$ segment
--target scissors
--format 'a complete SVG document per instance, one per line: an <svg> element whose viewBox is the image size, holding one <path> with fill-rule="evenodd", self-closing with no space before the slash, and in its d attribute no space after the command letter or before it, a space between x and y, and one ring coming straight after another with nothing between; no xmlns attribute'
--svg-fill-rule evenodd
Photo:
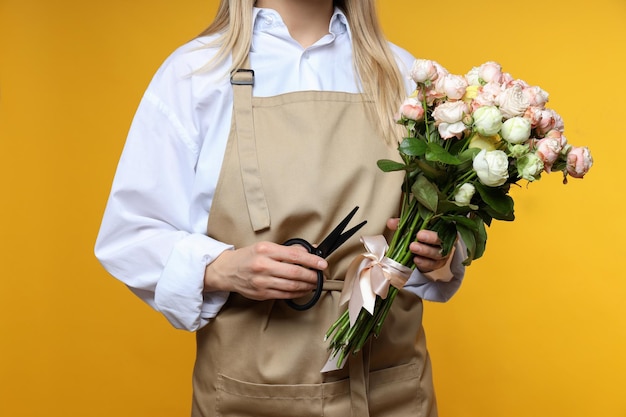
<svg viewBox="0 0 626 417"><path fill-rule="evenodd" d="M326 258L337 249L363 226L368 222L366 220L356 226L344 232L343 231L354 215L359 208L357 205L332 231L317 247L305 240L300 238L292 238L283 243L284 246L300 245L306 248L310 253L321 257ZM321 295L324 278L322 270L317 270L317 286L311 299L304 304L298 304L291 300L286 300L286 303L292 308L299 311L307 310L317 303Z"/></svg>

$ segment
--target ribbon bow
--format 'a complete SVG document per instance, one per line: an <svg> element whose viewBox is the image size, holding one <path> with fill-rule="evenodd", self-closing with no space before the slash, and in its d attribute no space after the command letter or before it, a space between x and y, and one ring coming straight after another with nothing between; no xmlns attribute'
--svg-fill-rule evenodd
<svg viewBox="0 0 626 417"><path fill-rule="evenodd" d="M389 284L397 288L402 288L412 273L411 269L385 256L388 246L383 235L376 236L365 236L360 239L367 251L355 258L350 265L346 274L344 286L340 298L340 305L349 301L348 309L349 311L350 325L353 326L362 307L373 315L376 297L377 295L384 299L388 296Z"/></svg>

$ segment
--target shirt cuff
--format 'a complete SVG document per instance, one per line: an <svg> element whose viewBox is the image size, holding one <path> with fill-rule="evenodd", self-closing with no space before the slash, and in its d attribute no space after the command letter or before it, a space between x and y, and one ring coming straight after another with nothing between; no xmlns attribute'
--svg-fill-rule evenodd
<svg viewBox="0 0 626 417"><path fill-rule="evenodd" d="M446 271L437 270L437 276L443 276L450 277L448 281L432 280L433 275L431 273L423 274L419 270L415 269L406 284L404 288L425 300L437 302L447 302L457 292L461 285L465 274L465 267L462 263L466 257L466 247L461 238L456 242L454 254L451 256L451 260L441 269Z"/></svg>
<svg viewBox="0 0 626 417"><path fill-rule="evenodd" d="M224 251L233 249L232 246L212 239L205 235L197 234L192 234L177 242L164 268L155 290L155 301L156 307L175 328L192 331L196 331L208 323L209 319L215 317L228 298L229 292L218 292L204 293L204 277L206 266L214 260Z"/></svg>

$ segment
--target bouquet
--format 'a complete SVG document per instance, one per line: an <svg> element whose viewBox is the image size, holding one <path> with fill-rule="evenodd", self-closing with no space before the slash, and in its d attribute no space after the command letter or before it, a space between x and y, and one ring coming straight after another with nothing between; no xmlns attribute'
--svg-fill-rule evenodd
<svg viewBox="0 0 626 417"><path fill-rule="evenodd" d="M465 75L453 75L435 61L419 59L414 62L410 75L417 88L402 104L396 119L406 130L406 136L400 141L398 149L402 162L379 160L378 167L385 172L404 171L403 196L399 225L388 245L384 244L379 261L389 264L406 276L415 267L409 245L421 228L436 231L442 243L442 255L449 255L459 235L467 249L464 266L484 255L487 237L486 228L493 220L514 221L514 200L509 196L510 187L522 181L531 182L538 181L543 173L562 172L564 184L568 177L581 178L591 169L593 161L588 148L571 146L566 140L562 118L554 110L547 108L548 94L539 87L531 85L504 72L497 62L488 62L473 68ZM403 282L388 278L384 285L377 284L366 289L365 294L349 298L350 307L328 330L325 337L330 339L331 361L339 368L350 353L357 353L371 335L378 336L395 297ZM357 270L348 272L345 291L363 292L362 275L371 273L362 261ZM347 284L352 273L354 284Z"/></svg>

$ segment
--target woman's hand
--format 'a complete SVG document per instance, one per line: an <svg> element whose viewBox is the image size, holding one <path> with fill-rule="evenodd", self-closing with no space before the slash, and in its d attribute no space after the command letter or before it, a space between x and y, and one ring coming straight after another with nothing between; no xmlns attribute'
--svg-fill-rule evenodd
<svg viewBox="0 0 626 417"><path fill-rule="evenodd" d="M270 242L259 242L252 245L234 250L225 251L206 267L204 281L205 291L221 291L236 292L247 298L258 300L281 299L293 299L307 295L316 288L317 276L315 269L320 270L326 269L328 265L325 259L309 253L306 249L299 245L285 246Z"/></svg>
<svg viewBox="0 0 626 417"><path fill-rule="evenodd" d="M436 232L428 230L420 230L416 236L416 240L410 244L409 249L415 255L414 262L418 270L424 273L433 271L442 268L446 263L450 255L443 257L441 254L441 242ZM399 222L398 218L387 220L387 227L391 230L396 230Z"/></svg>

